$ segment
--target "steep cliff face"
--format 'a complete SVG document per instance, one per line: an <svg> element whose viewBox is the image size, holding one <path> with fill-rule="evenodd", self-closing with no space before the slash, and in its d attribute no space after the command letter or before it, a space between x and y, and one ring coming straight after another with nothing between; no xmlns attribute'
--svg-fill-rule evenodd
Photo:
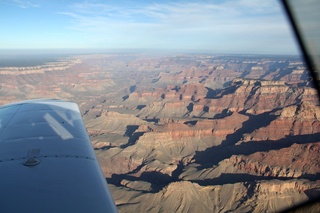
<svg viewBox="0 0 320 213"><path fill-rule="evenodd" d="M259 114L270 111L280 108L292 105L304 100L312 100L316 104L315 100L317 100L316 91L309 88L308 89L289 86L285 84L281 81L271 81L249 80L244 80L238 79L234 80L230 87L222 91L218 97L220 96L220 98L216 98L210 101L210 111L216 111L221 112L226 109L233 111L240 111L244 110L248 113L253 114Z"/></svg>
<svg viewBox="0 0 320 213"><path fill-rule="evenodd" d="M308 102L301 102L300 104L292 106L286 107L273 113L277 118L272 121L269 125L255 130L251 133L245 135L243 141L258 141L271 140L275 141L287 137L285 136L304 135L311 135L320 132L320 123L319 119L320 113L320 107Z"/></svg>
<svg viewBox="0 0 320 213"><path fill-rule="evenodd" d="M283 181L273 180L271 181L262 181L257 183L253 188L253 194L252 198L248 202L248 203L252 202L256 204L255 209L254 207L254 212L277 212L288 208L288 207L296 205L304 201L308 200L310 195L317 184L311 183L305 180L297 180ZM315 204L313 211L317 212L320 208L320 204ZM318 192L313 191L317 194Z"/></svg>
<svg viewBox="0 0 320 213"><path fill-rule="evenodd" d="M320 173L320 159L319 161L318 156L320 149L320 141L315 143L297 144L293 144L292 146L278 150L272 150L268 152L259 152L246 156L232 156L229 161L238 169L245 172L261 176L284 177L299 177L307 175L315 175Z"/></svg>

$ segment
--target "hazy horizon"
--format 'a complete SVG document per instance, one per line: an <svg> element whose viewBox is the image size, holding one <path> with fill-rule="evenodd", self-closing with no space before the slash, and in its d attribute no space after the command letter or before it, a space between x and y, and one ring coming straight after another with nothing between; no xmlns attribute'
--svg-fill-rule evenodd
<svg viewBox="0 0 320 213"><path fill-rule="evenodd" d="M158 54L162 55L163 54L195 54L218 55L246 55L269 56L302 56L301 52L297 53L287 53L289 54L281 53L257 53L235 52L217 52L213 50L197 49L192 50L176 49L92 49L88 48L74 49L70 49L66 48L66 49L61 48L57 49L35 49L29 48L31 49L0 49L0 56L19 56L42 55L40 54L49 55L70 55L103 54Z"/></svg>

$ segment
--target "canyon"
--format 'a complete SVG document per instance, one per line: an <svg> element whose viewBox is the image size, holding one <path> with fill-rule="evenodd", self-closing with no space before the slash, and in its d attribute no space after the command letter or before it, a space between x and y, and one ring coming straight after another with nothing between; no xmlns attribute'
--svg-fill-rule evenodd
<svg viewBox="0 0 320 213"><path fill-rule="evenodd" d="M320 162L319 158L320 142L320 111L317 92L313 85L305 65L299 57L291 56L258 56L194 54L169 54L165 55L124 53L118 54L75 55L60 61L32 67L0 67L0 105L28 99L55 98L73 101L78 104L93 146L119 212L277 212L313 198L320 195ZM313 210L320 211L320 205L316 203Z"/></svg>

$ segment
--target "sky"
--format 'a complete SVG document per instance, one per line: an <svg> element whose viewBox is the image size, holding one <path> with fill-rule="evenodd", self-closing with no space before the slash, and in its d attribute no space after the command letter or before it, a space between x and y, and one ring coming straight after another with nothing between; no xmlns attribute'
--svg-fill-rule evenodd
<svg viewBox="0 0 320 213"><path fill-rule="evenodd" d="M290 26L279 1L275 0L202 0L193 1L179 0L159 0L155 1L147 0L126 1L122 0L93 0L89 1L73 0L0 0L0 49L120 49L149 49L168 50L205 51L213 53L248 54L300 54Z"/></svg>

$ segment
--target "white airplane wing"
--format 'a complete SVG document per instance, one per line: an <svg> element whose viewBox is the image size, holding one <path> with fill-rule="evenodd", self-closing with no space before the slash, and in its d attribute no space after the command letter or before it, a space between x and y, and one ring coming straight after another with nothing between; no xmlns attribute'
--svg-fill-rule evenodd
<svg viewBox="0 0 320 213"><path fill-rule="evenodd" d="M80 114L78 107L75 103L57 100L33 100L7 105L0 107L0 212L117 212L114 202L108 189L106 181L102 173Z"/></svg>

